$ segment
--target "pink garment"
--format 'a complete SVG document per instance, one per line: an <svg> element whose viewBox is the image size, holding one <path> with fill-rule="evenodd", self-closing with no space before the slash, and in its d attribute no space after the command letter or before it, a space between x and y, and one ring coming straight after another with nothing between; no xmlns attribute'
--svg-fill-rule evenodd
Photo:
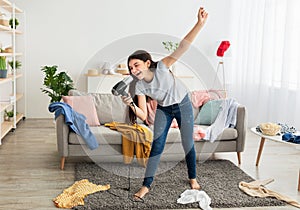
<svg viewBox="0 0 300 210"><path fill-rule="evenodd" d="M179 128L178 124L176 119L174 118L172 122L170 127L173 128Z"/></svg>
<svg viewBox="0 0 300 210"><path fill-rule="evenodd" d="M155 116L157 105L157 101L155 100L148 100L146 103L148 115L146 119L146 121L149 125L153 125L154 123Z"/></svg>
<svg viewBox="0 0 300 210"><path fill-rule="evenodd" d="M196 91L192 91L191 96L192 103L195 108L197 108L201 106L206 103L206 102L210 100L210 96L207 90L198 90Z"/></svg>
<svg viewBox="0 0 300 210"><path fill-rule="evenodd" d="M196 141L198 141L202 140L205 136L205 130L198 125L194 125L193 135L193 139Z"/></svg>
<svg viewBox="0 0 300 210"><path fill-rule="evenodd" d="M211 89L207 90L196 90L191 92L191 97L192 103L195 108L199 108L200 107L210 100L212 100L226 98L226 91L222 90L218 90Z"/></svg>
<svg viewBox="0 0 300 210"><path fill-rule="evenodd" d="M146 104L147 106L148 116L146 120L146 121L149 125L153 125L154 123L155 116L157 105L157 101L155 100L149 100L149 102L148 100ZM176 120L177 119L173 119L171 126L171 128L178 128L178 124Z"/></svg>

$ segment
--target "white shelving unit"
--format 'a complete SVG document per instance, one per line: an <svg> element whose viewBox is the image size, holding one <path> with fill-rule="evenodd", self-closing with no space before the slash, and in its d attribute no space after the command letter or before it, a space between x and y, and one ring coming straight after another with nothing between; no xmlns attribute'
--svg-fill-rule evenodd
<svg viewBox="0 0 300 210"><path fill-rule="evenodd" d="M8 132L17 127L17 123L21 120L25 118L25 113L26 111L24 93L25 95L25 81L24 77L25 69L25 59L23 58L22 47L19 46L23 44L19 37L23 36L22 30L17 29L13 29L9 26L0 25L0 42L2 45L2 47L7 46L12 46L12 53L0 53L0 56L5 56L7 61L10 60L17 61L17 60L21 61L22 65L21 69L17 70L15 66L10 70L8 70L8 74L7 78L0 78L0 118L1 116L0 125L0 144L2 144L2 140ZM20 20L20 16L24 14L21 9L15 6L15 4L10 2L6 0L0 0L0 12L4 12L8 16L8 19L13 18L17 18L20 23L20 25L25 24ZM5 110L14 110L14 116L12 121L5 121L4 118L5 114Z"/></svg>

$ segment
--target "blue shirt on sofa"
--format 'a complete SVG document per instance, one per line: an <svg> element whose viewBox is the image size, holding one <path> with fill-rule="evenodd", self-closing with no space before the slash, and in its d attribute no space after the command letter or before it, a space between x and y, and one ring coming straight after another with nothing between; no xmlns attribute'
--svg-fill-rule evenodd
<svg viewBox="0 0 300 210"><path fill-rule="evenodd" d="M91 150L96 149L99 145L95 137L91 131L90 130L89 125L85 122L86 118L85 116L73 110L71 106L65 103L61 102L54 102L49 105L48 110L51 112L55 112L55 120L60 114L64 115L65 121L66 124L77 134L81 136L87 145Z"/></svg>

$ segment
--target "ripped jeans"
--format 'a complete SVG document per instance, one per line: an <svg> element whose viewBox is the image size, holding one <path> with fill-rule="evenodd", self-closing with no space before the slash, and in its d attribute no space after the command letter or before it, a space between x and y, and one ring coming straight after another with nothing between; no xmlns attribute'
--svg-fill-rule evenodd
<svg viewBox="0 0 300 210"><path fill-rule="evenodd" d="M144 180L142 185L150 188L154 178L157 168L159 164L161 155L164 149L168 132L173 119L176 119L180 130L181 138L182 145L185 153L185 158L188 170L188 178L192 179L196 178L196 155L194 147L193 133L194 121L192 106L191 102L187 94L180 103L164 107L158 105L157 107L154 124L154 139L152 145L150 154L147 165Z"/></svg>

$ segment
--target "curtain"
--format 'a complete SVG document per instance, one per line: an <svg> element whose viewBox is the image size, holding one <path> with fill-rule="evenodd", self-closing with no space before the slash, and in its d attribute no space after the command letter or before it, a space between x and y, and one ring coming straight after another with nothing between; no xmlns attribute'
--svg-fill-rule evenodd
<svg viewBox="0 0 300 210"><path fill-rule="evenodd" d="M231 26L232 38L231 43L232 53L230 69L226 72L229 78L227 86L228 96L236 98L239 102L247 107L248 113L248 121L249 127L255 126L263 122L278 122L287 124L300 130L300 0L246 0L236 1L232 1Z"/></svg>

